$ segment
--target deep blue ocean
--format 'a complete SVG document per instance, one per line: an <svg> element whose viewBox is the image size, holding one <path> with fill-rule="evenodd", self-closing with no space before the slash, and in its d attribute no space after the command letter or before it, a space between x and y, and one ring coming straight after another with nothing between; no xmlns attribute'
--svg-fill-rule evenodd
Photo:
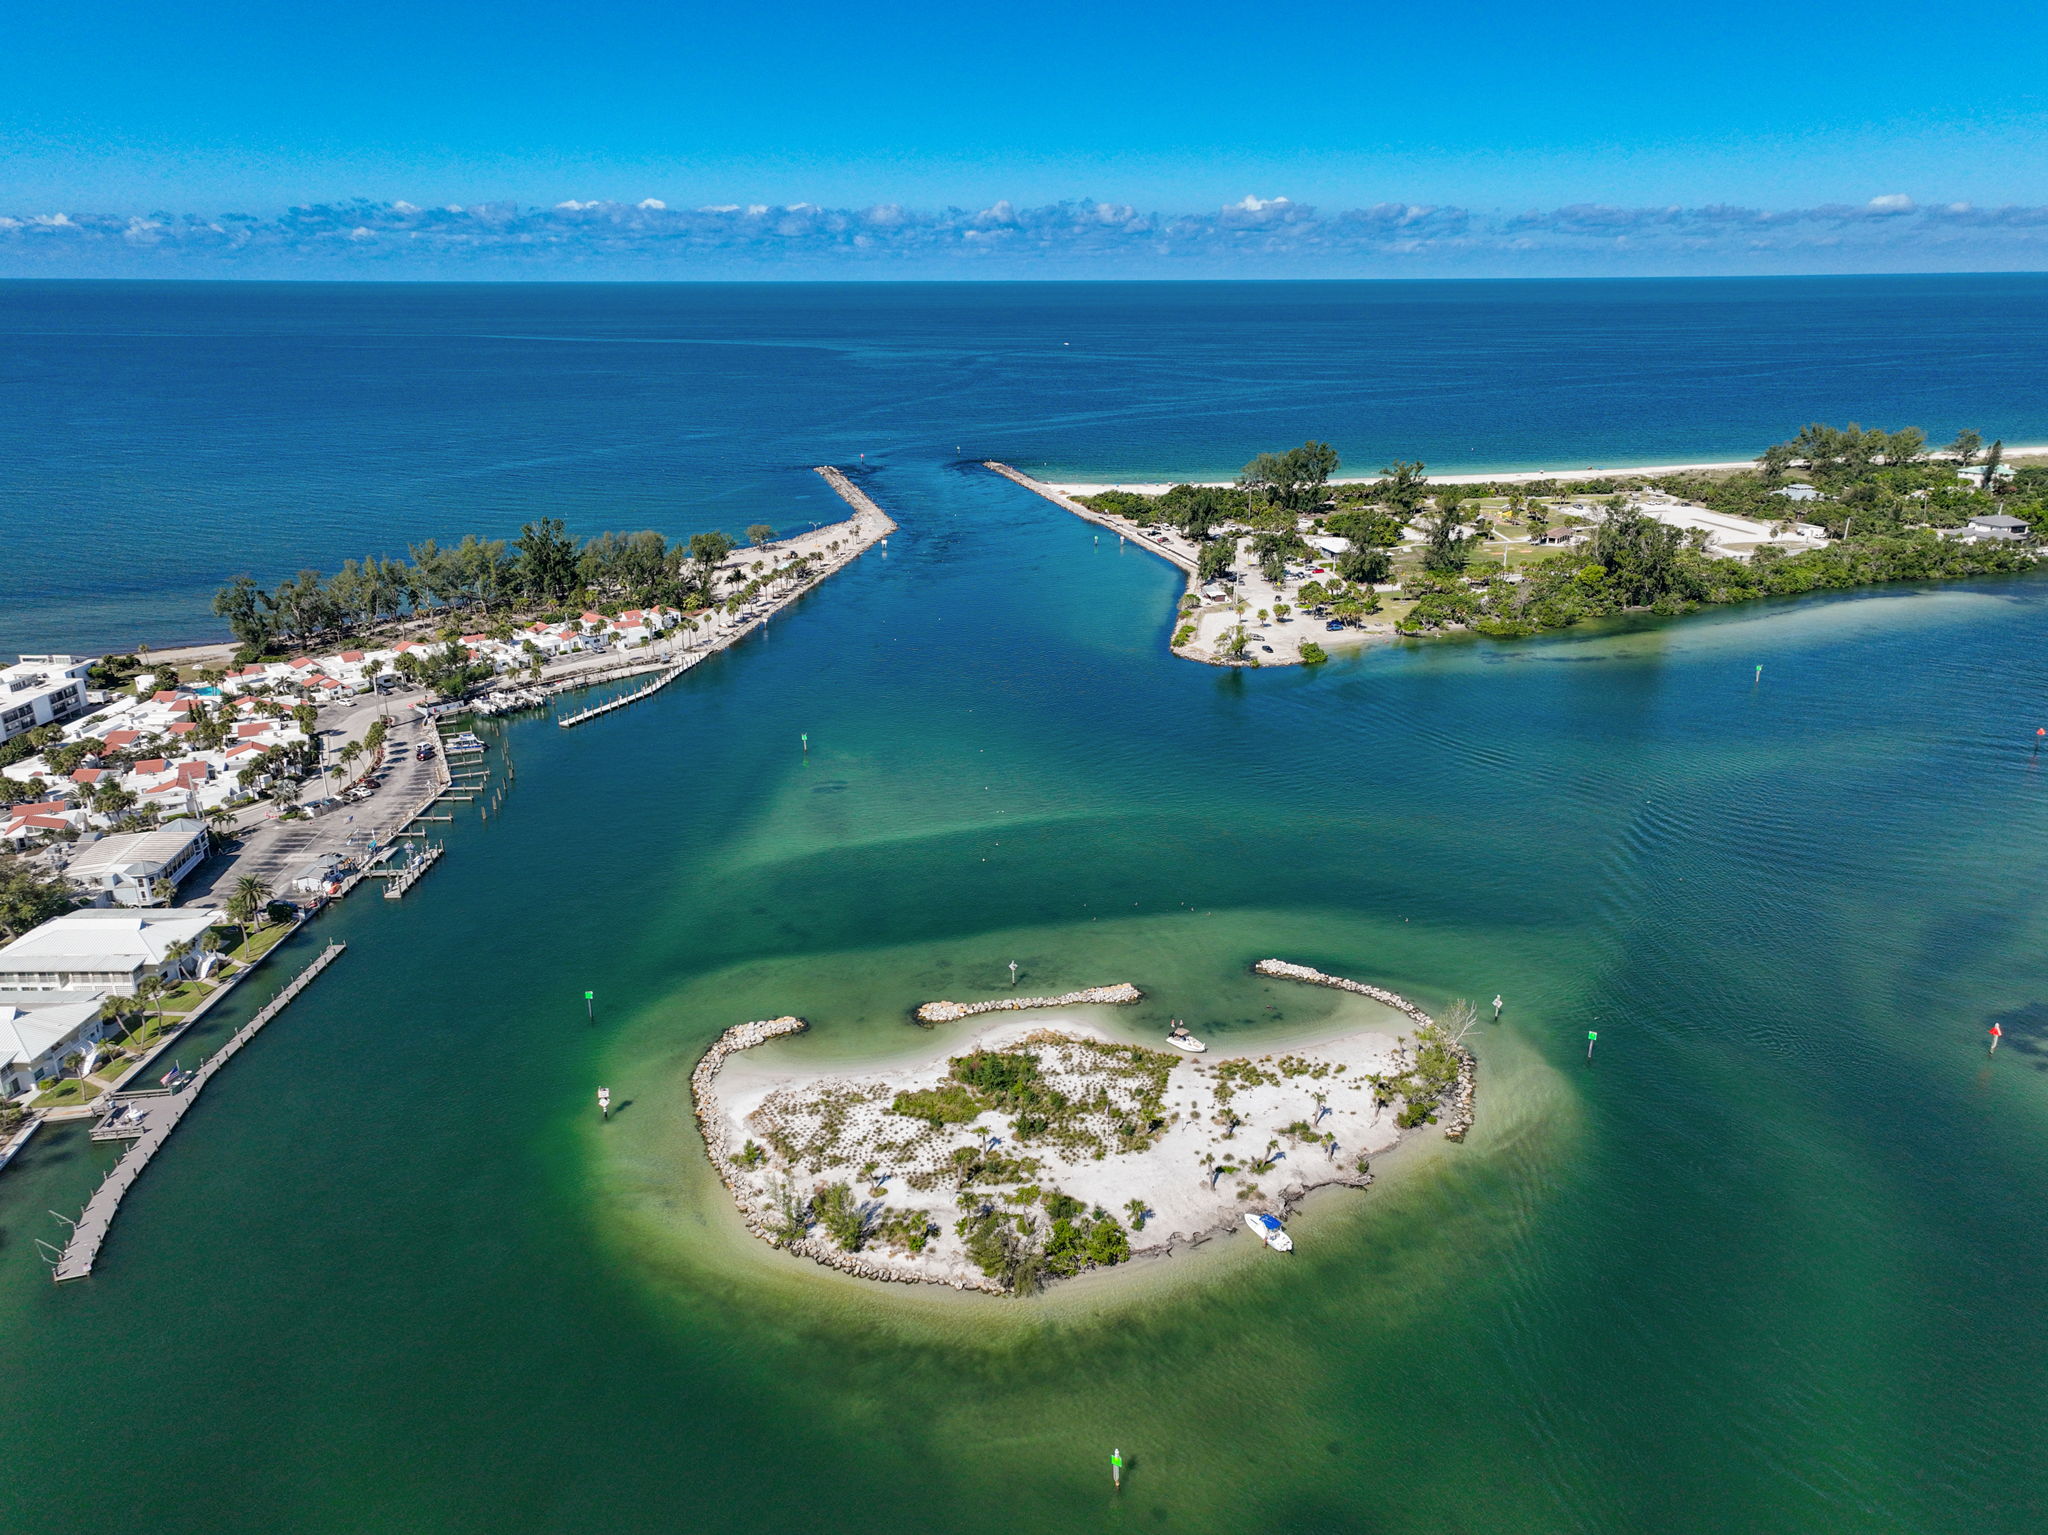
<svg viewBox="0 0 2048 1535"><path fill-rule="evenodd" d="M526 518L559 514L578 533L650 527L669 533L828 519L839 507L807 468L825 461L878 466L991 455L1054 474L1122 479L1227 475L1257 451L1319 438L1335 443L1352 473L1404 456L1450 471L1743 457L1816 418L2048 442L2048 277L2003 275L1720 280L780 285L408 285L0 282L0 652L119 647L217 636L208 598L225 577L246 570L264 582L430 537L511 536Z"/></svg>

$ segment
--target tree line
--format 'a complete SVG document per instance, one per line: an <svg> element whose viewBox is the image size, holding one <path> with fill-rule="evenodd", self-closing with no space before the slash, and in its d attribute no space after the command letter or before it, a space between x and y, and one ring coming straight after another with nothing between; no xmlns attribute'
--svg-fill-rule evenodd
<svg viewBox="0 0 2048 1535"><path fill-rule="evenodd" d="M409 616L439 612L454 615L539 611L581 605L616 608L662 604L690 609L715 603L718 566L738 547L728 535L714 531L671 542L658 532L602 533L580 543L568 536L561 518L545 518L523 524L519 537L508 542L469 535L446 549L431 539L409 547L407 559L371 557L347 560L333 576L308 568L266 590L245 573L218 591L212 606L247 652L262 654L279 645L303 651L326 639ZM772 542L775 531L764 523L747 528L748 541L757 549Z"/></svg>

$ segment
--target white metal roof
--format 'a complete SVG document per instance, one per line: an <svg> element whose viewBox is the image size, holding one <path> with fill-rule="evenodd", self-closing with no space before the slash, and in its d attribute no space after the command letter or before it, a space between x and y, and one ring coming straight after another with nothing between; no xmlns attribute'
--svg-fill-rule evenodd
<svg viewBox="0 0 2048 1535"><path fill-rule="evenodd" d="M222 917L219 911L198 908L124 909L82 909L51 919L0 950L0 972L45 969L133 969L137 964L161 962L171 944L193 940Z"/></svg>

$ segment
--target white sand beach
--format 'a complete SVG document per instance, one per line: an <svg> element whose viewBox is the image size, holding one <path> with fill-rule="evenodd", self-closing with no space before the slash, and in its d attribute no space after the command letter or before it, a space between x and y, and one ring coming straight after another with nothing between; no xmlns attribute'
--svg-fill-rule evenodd
<svg viewBox="0 0 2048 1535"><path fill-rule="evenodd" d="M1757 467L1755 458L1706 462L1662 462L1654 464L1591 464L1467 473L1431 474L1425 477L1432 484L1463 485L1496 483L1523 484L1555 479L1575 480L1591 476L1659 476L1680 473L1747 470ZM1233 484L1234 480L1170 481L1099 481L1046 482L1049 488L1071 496L1094 495L1111 489L1147 495L1160 495L1178 483L1222 486ZM2003 456L2008 463L2024 458L2048 456L2048 445L2006 447ZM1370 484L1382 476L1375 474L1333 477L1331 484Z"/></svg>
<svg viewBox="0 0 2048 1535"><path fill-rule="evenodd" d="M724 1140L735 1198L756 1229L776 1224L789 1194L807 1198L835 1183L847 1183L866 1210L868 1234L852 1263L842 1247L817 1232L788 1244L796 1252L872 1277L993 1289L955 1231L965 1212L1041 1208L1053 1192L1125 1223L1132 1257L1156 1255L1242 1228L1246 1211L1283 1212L1310 1189L1371 1181L1366 1160L1399 1142L1398 1103L1377 1102L1372 1078L1406 1071L1411 1019L1369 1003L1385 1024L1252 1054L1184 1054L1165 1045L1130 1047L1075 1014L1053 1011L1026 1020L1012 1015L970 1030L945 1031L922 1056L868 1074L798 1068L773 1046L731 1053L717 1073L706 1135ZM1086 1111L1061 1129L1019 1132L1018 1114L989 1110L964 1123L936 1124L896 1111L897 1095L947 1089L949 1061L976 1050L1031 1053L1043 1084ZM898 1236L912 1221L927 1233L915 1252ZM1132 1202L1147 1212L1138 1230Z"/></svg>

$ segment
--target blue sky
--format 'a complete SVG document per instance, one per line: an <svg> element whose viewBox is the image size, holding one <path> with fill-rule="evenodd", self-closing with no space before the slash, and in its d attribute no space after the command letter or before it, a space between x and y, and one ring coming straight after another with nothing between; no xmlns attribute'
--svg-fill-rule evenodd
<svg viewBox="0 0 2048 1535"><path fill-rule="evenodd" d="M1281 196L1321 214L1386 205L1465 211L1466 262L1481 245L1499 262L1551 237L1543 213L1583 205L1630 211L1732 207L1779 216L1909 197L1917 209L1967 204L1981 225L1968 239L1906 239L1919 220L1883 219L1884 240L1854 239L1836 264L2040 264L2040 228L2014 215L1989 233L1981 210L2048 207L2048 34L2040 5L1991 0L1965 13L1920 3L1650 6L1586 0L1560 5L1162 4L690 6L623 0L592 6L376 0L345 4L78 0L12 10L7 24L10 88L0 103L0 214L25 219L240 213L269 221L290 205L639 205L919 210L1106 204L1142 213L1155 264L1158 221ZM1686 260L1754 259L1753 227L1689 246ZM154 259L195 260L189 243L164 238ZM0 237L0 271L36 260ZM272 258L294 237L273 224Z"/></svg>

